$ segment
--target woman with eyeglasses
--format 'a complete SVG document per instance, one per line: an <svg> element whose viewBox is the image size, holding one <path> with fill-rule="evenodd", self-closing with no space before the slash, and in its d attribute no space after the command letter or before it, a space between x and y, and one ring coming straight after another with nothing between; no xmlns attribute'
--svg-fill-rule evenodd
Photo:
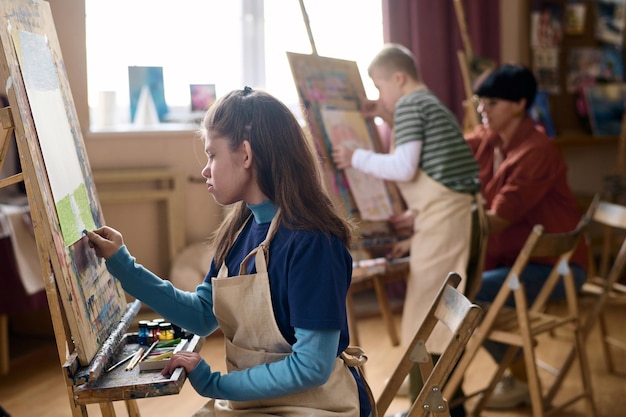
<svg viewBox="0 0 626 417"><path fill-rule="evenodd" d="M475 91L477 108L483 124L465 137L480 165L480 181L489 221L490 235L481 286L475 301L486 302L493 301L533 227L542 224L546 233L563 233L574 229L583 214L567 181L567 165L560 151L528 114L538 90L534 74L527 68L519 65L502 65L483 77ZM486 405L490 408L512 408L523 403L530 403L524 363L520 360L513 363L510 370L499 384ZM528 303L532 304L553 267L549 260L537 260L529 264L521 278L524 282ZM585 282L587 267L587 248L582 241L571 259L570 265L578 288ZM507 348L495 344L487 347L494 359L499 362ZM565 291L561 281L552 294L552 300L564 299ZM507 302L513 306L513 299Z"/></svg>

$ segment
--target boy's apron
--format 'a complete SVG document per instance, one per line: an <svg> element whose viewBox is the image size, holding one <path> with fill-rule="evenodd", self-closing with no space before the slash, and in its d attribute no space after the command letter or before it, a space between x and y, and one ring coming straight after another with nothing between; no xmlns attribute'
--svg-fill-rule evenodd
<svg viewBox="0 0 626 417"><path fill-rule="evenodd" d="M398 187L407 205L414 215L414 232L412 236L410 252L410 270L401 323L401 340L403 347L408 345L423 322L448 274L453 271L465 278L470 249L472 195L453 191L434 180L420 169L412 182L397 182ZM429 352L441 354L446 348L451 336L450 332L438 323L427 345ZM464 291L465 279L459 285L459 291Z"/></svg>
<svg viewBox="0 0 626 417"><path fill-rule="evenodd" d="M278 226L280 216L277 212L272 222L265 240L242 261L239 276L228 277L227 267L223 264L216 278L212 278L214 310L216 318L225 337L226 364L228 372L246 369L261 364L276 362L291 354L291 346L283 337L275 320L272 305L267 266L269 243ZM211 400L195 413L193 417L206 416L227 417L234 416L330 416L358 417L360 411L357 385L353 375L341 355L335 362L334 368L328 381L324 385L291 395L276 398L252 401ZM256 274L247 274L247 263L255 256Z"/></svg>

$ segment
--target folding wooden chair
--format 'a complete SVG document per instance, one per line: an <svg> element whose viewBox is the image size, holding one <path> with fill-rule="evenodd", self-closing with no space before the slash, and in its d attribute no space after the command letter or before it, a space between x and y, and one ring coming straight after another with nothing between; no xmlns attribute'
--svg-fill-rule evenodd
<svg viewBox="0 0 626 417"><path fill-rule="evenodd" d="M591 308L585 318L583 326L583 333L586 338L597 323L599 324L600 338L606 365L609 372L618 374L612 354L612 347L626 351L626 340L621 340L610 334L607 323L606 312L608 308L617 306L626 307L626 285L618 282L623 275L626 265L626 206L605 201L599 201L592 218L593 223L600 225L604 236L603 247L600 260L600 268L593 268L594 274L590 274L588 280L583 286L580 295L582 302L591 301ZM622 241L617 253L613 258L612 249L617 237Z"/></svg>
<svg viewBox="0 0 626 417"><path fill-rule="evenodd" d="M509 346L507 352L494 373L487 387L465 396L464 401L479 394L483 394L473 410L472 415L479 415L503 374L521 348L524 357L531 400L532 413L533 417L541 417L555 413L579 400L585 399L587 407L587 416L596 416L596 411L593 399L589 368L579 316L577 294L572 274L568 264L571 257L589 223L590 214L594 211L594 202L575 230L560 234L546 234L540 224L534 227L497 296L488 308L484 319L469 342L465 352L451 376L444 391L444 396L454 393L460 385L464 374L481 346L487 340L503 343ZM555 367L557 374L545 395L539 375L535 349L539 335L562 328L572 335L574 346L573 355L581 368L582 392L556 406L552 405L552 399L561 386L569 366ZM523 282L520 278L531 258L559 258L556 264L534 303L528 307ZM566 291L566 312L561 315L549 314L545 312L548 299L559 279L563 279ZM505 302L512 294L515 301L515 308L506 307Z"/></svg>
<svg viewBox="0 0 626 417"><path fill-rule="evenodd" d="M444 385L471 335L482 317L482 311L480 307L472 303L460 292L456 288L462 279L457 273L450 273L442 287L423 323L418 330L376 402L377 415L380 417L384 415L403 382L415 363L419 365L424 385L408 413L408 417L424 416L428 414L444 416L450 416L447 400L442 394ZM445 351L433 367L432 355L427 351L426 344L437 323L441 323L448 328L453 336Z"/></svg>

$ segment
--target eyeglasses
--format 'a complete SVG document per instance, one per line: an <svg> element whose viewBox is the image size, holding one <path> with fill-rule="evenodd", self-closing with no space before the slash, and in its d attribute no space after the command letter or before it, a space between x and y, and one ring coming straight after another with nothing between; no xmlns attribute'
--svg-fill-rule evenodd
<svg viewBox="0 0 626 417"><path fill-rule="evenodd" d="M484 98L474 95L472 98L472 102L476 108L480 107L484 108L487 107L493 107L497 105L502 100L494 98Z"/></svg>

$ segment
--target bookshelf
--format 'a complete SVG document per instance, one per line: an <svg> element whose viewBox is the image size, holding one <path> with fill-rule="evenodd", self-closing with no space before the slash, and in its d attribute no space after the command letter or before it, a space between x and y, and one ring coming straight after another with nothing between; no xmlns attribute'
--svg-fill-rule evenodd
<svg viewBox="0 0 626 417"><path fill-rule="evenodd" d="M616 45L598 39L596 32L597 10L597 2L581 2L585 7L585 15L578 33L573 33L566 23L567 7L573 3L568 0L527 0L528 37L526 43L531 66L537 76L540 86L551 89L549 98L550 112L556 131L555 143L562 148L609 146L618 144L617 136L594 136L588 118L580 115L578 109L585 101L578 92L570 91L569 85L581 85L590 81L587 77L584 81L571 81L577 79L571 74L586 74L582 63L584 58L572 58L576 52L581 53L581 48L612 48L615 55L612 59L617 65L613 64L614 73L624 72L624 54L623 45ZM554 12L553 19L560 21L562 34L552 45L538 44L538 29L537 16L547 8ZM597 83L615 82L610 75L603 81L605 70L596 70L603 75L595 78ZM554 48L558 51L554 54L546 54L546 50ZM545 60L546 55L555 59L549 62ZM537 69L545 64L543 71ZM550 68L553 63L555 67Z"/></svg>

